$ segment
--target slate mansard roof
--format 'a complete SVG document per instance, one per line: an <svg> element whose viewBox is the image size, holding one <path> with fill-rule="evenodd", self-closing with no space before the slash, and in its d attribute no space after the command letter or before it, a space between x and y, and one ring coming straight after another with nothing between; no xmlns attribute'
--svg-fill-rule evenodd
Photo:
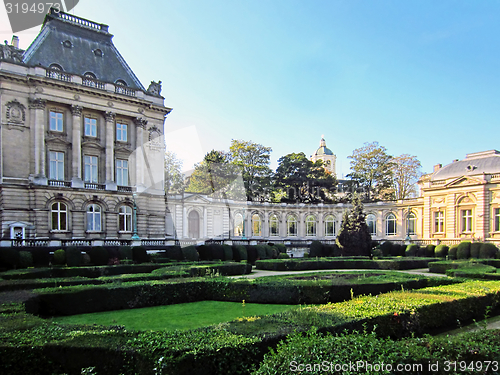
<svg viewBox="0 0 500 375"><path fill-rule="evenodd" d="M31 66L41 66L47 68L55 66L60 66L64 72L83 76L90 73L99 81L113 83L124 81L127 87L142 90L146 90L115 47L112 41L113 35L108 32L108 26L91 21L62 12L51 11L46 17L41 30L37 37L24 53L22 63Z"/></svg>
<svg viewBox="0 0 500 375"><path fill-rule="evenodd" d="M431 175L431 180L445 180L451 178L470 175L487 174L495 174L500 173L500 152L496 150L492 150L488 151L480 152L469 154L467 154L465 159L459 161L455 161L441 168Z"/></svg>

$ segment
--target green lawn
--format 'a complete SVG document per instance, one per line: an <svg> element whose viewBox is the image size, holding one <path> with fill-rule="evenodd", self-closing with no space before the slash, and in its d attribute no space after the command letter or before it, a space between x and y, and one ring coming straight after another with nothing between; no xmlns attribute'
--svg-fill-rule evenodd
<svg viewBox="0 0 500 375"><path fill-rule="evenodd" d="M187 330L233 320L238 318L272 314L295 308L297 305L284 305L244 303L211 301L197 302L144 308L93 313L53 318L53 321L68 324L122 325L131 330Z"/></svg>

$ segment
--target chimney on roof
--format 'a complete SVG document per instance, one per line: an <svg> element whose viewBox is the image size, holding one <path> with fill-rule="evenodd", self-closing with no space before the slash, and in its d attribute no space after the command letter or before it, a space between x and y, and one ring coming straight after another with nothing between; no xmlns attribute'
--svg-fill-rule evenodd
<svg viewBox="0 0 500 375"><path fill-rule="evenodd" d="M19 40L18 36L13 35L11 43L11 45L18 49L19 49Z"/></svg>
<svg viewBox="0 0 500 375"><path fill-rule="evenodd" d="M442 168L442 164L436 164L438 165L434 165L434 172L438 172L437 171Z"/></svg>

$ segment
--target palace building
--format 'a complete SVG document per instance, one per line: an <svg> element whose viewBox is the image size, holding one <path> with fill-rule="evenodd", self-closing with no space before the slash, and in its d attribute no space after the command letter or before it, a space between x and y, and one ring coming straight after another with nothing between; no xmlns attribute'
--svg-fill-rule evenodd
<svg viewBox="0 0 500 375"><path fill-rule="evenodd" d="M44 246L141 244L150 245L202 242L206 240L235 241L335 241L347 204L278 204L229 200L208 195L189 193L166 195L164 189L164 122L171 109L165 106L161 91L161 82L152 82L146 89L115 47L108 26L53 10L46 17L40 32L28 49L22 50L16 37L8 44L0 46L0 206L1 246ZM500 152L494 150L466 155L465 159L445 166L437 165L433 173L424 176L419 180L420 196L413 199L365 204L366 219L374 240L412 241L422 243L455 243L465 239L488 241L500 244ZM323 137L311 160L322 160L329 171L336 175L336 158Z"/></svg>
<svg viewBox="0 0 500 375"><path fill-rule="evenodd" d="M0 95L1 117L0 142L0 217L3 239L12 238L50 242L54 241L75 243L96 240L111 242L122 239L131 239L135 233L144 238L163 238L165 234L165 208L163 164L165 147L163 130L165 117L172 110L164 106L164 98L160 95L161 83L152 82L146 90L114 45L107 25L97 23L52 9L46 17L40 32L27 50L21 50L16 36L11 44L0 46ZM132 224L135 211L137 219L137 227Z"/></svg>

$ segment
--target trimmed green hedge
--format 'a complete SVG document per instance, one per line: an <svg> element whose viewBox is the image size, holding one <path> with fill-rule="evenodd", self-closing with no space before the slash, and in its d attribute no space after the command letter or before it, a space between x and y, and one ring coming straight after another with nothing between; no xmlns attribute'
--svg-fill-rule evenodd
<svg viewBox="0 0 500 375"><path fill-rule="evenodd" d="M374 269L397 270L401 270L421 268L426 268L430 262L434 261L434 258L404 259L380 259L376 260L362 259L322 258L318 260L314 259L266 260L256 262L256 269L275 271L289 271L310 270L333 269Z"/></svg>
<svg viewBox="0 0 500 375"><path fill-rule="evenodd" d="M378 337L404 337L452 324L480 318L491 308L495 309L499 305L500 283L491 281L471 281L458 284L423 289L415 291L400 291L374 296L362 296L342 303L300 308L273 315L240 319L230 322L192 331L154 332L129 332L120 327L70 326L41 322L15 309L8 314L11 324L0 329L0 356L3 368L11 375L35 373L41 369L46 373L81 373L81 369L93 367L95 372L110 374L207 374L247 374L253 371L269 347L274 345L291 333L309 331L316 326L319 333L332 332L340 333L346 329L371 332L374 327ZM430 350L436 357L438 352L451 353L450 349L459 345L457 340L438 340L435 345L427 338L418 340L422 350L416 353L405 344L409 341L397 341L391 348L371 335L368 346L362 343L366 335L357 334L358 340L350 339L338 348L345 352L308 350L307 346L292 347L287 352L302 356L305 362L311 356L325 355L331 360L347 355L353 356L367 347L375 354L379 350L391 353L398 346L416 360L427 357L425 350ZM493 331L491 335L480 336L485 340L469 346L470 340L464 340L461 347L468 350L467 356L461 358L462 349L452 353L462 361L473 357L479 360L496 360L498 356L498 331ZM195 281L180 292L198 293ZM14 321L25 329L13 333ZM285 355L283 366L291 365ZM329 339L322 339L318 340L328 345ZM443 355L442 360L451 359ZM278 369L274 373L284 373ZM281 365L279 360L274 366ZM166 299L170 297L165 291ZM484 352L493 348L492 352Z"/></svg>

